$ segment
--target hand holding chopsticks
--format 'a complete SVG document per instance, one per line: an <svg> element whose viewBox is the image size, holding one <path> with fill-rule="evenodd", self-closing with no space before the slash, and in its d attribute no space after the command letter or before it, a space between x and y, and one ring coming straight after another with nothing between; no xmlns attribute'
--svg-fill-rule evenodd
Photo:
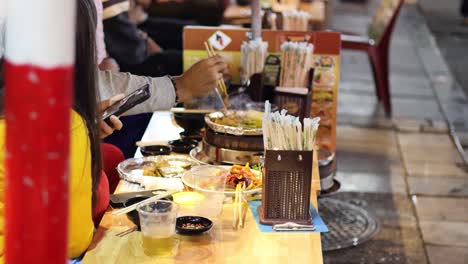
<svg viewBox="0 0 468 264"><path fill-rule="evenodd" d="M218 84L216 92L219 94L223 102L225 110L230 106L230 103L228 97L227 88L225 84L223 79L219 79L221 80L218 80ZM216 54L212 45L207 41L206 40L204 44L208 55L210 57L216 56Z"/></svg>

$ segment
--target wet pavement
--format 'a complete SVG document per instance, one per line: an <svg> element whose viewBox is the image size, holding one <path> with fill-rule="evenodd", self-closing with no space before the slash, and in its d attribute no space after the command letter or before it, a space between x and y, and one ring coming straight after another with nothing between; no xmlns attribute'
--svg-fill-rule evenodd
<svg viewBox="0 0 468 264"><path fill-rule="evenodd" d="M337 178L341 183L342 189L331 197L344 201L350 201L361 206L379 219L381 224L381 231L375 238L356 247L324 253L326 263L468 263L468 183L468 177L463 158L457 149L450 132L463 142L468 138L468 100L437 46L419 7L415 4L405 4L397 24L391 46L391 89L394 112L393 119L386 118L382 108L377 104L373 78L366 54L353 51L343 51L338 114L339 125L337 139ZM369 0L366 4L346 3L335 0L333 6L332 28L364 34L377 2Z"/></svg>

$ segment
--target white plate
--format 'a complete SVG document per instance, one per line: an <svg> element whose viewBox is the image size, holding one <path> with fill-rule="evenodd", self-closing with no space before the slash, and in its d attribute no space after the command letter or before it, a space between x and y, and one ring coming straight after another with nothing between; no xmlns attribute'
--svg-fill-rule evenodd
<svg viewBox="0 0 468 264"><path fill-rule="evenodd" d="M188 170L192 167L200 164L189 157L180 155L164 155L162 156L154 156L139 158L134 158L128 159L122 162L117 166L117 170L119 173L122 179L132 182L142 184L144 178L179 178ZM169 177L154 177L146 175L143 175L143 167L146 162L159 162L162 161L167 161L171 165L163 169L169 173L174 173Z"/></svg>
<svg viewBox="0 0 468 264"><path fill-rule="evenodd" d="M195 189L195 185L193 184L193 180L190 180L190 177L193 177L191 173L190 175L190 171L187 171L182 177L181 179L184 185L185 185L193 189ZM248 195L252 195L256 193L260 193L262 189L261 187L258 187L256 188L244 191L244 194ZM224 194L228 196L235 196L235 191L233 190L231 191L225 191ZM252 171L257 177L261 177L261 173L259 171L253 170ZM229 170L233 166L218 166L220 167Z"/></svg>

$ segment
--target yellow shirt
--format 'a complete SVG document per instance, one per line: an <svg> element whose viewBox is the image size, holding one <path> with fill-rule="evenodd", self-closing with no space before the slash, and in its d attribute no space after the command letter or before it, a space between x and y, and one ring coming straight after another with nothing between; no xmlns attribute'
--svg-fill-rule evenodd
<svg viewBox="0 0 468 264"><path fill-rule="evenodd" d="M70 138L71 142L70 157L70 198L69 211L70 215L69 222L68 255L71 259L77 257L85 252L91 241L93 236L94 226L92 219L92 191L91 162L90 141L87 133L87 129L83 120L76 112L72 112ZM4 160L5 156L5 122L2 118L0 121L0 262L3 262L4 248L4 195L5 191L4 187L5 167Z"/></svg>

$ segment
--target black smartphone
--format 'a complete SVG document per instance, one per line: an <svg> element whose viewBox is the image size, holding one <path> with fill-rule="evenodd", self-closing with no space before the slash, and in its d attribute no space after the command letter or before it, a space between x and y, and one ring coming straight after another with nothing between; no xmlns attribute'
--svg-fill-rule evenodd
<svg viewBox="0 0 468 264"><path fill-rule="evenodd" d="M108 125L113 126L109 119L113 115L118 116L124 113L132 108L137 105L145 101L150 98L151 94L148 83L128 95L112 105L105 109L102 114L102 118Z"/></svg>

